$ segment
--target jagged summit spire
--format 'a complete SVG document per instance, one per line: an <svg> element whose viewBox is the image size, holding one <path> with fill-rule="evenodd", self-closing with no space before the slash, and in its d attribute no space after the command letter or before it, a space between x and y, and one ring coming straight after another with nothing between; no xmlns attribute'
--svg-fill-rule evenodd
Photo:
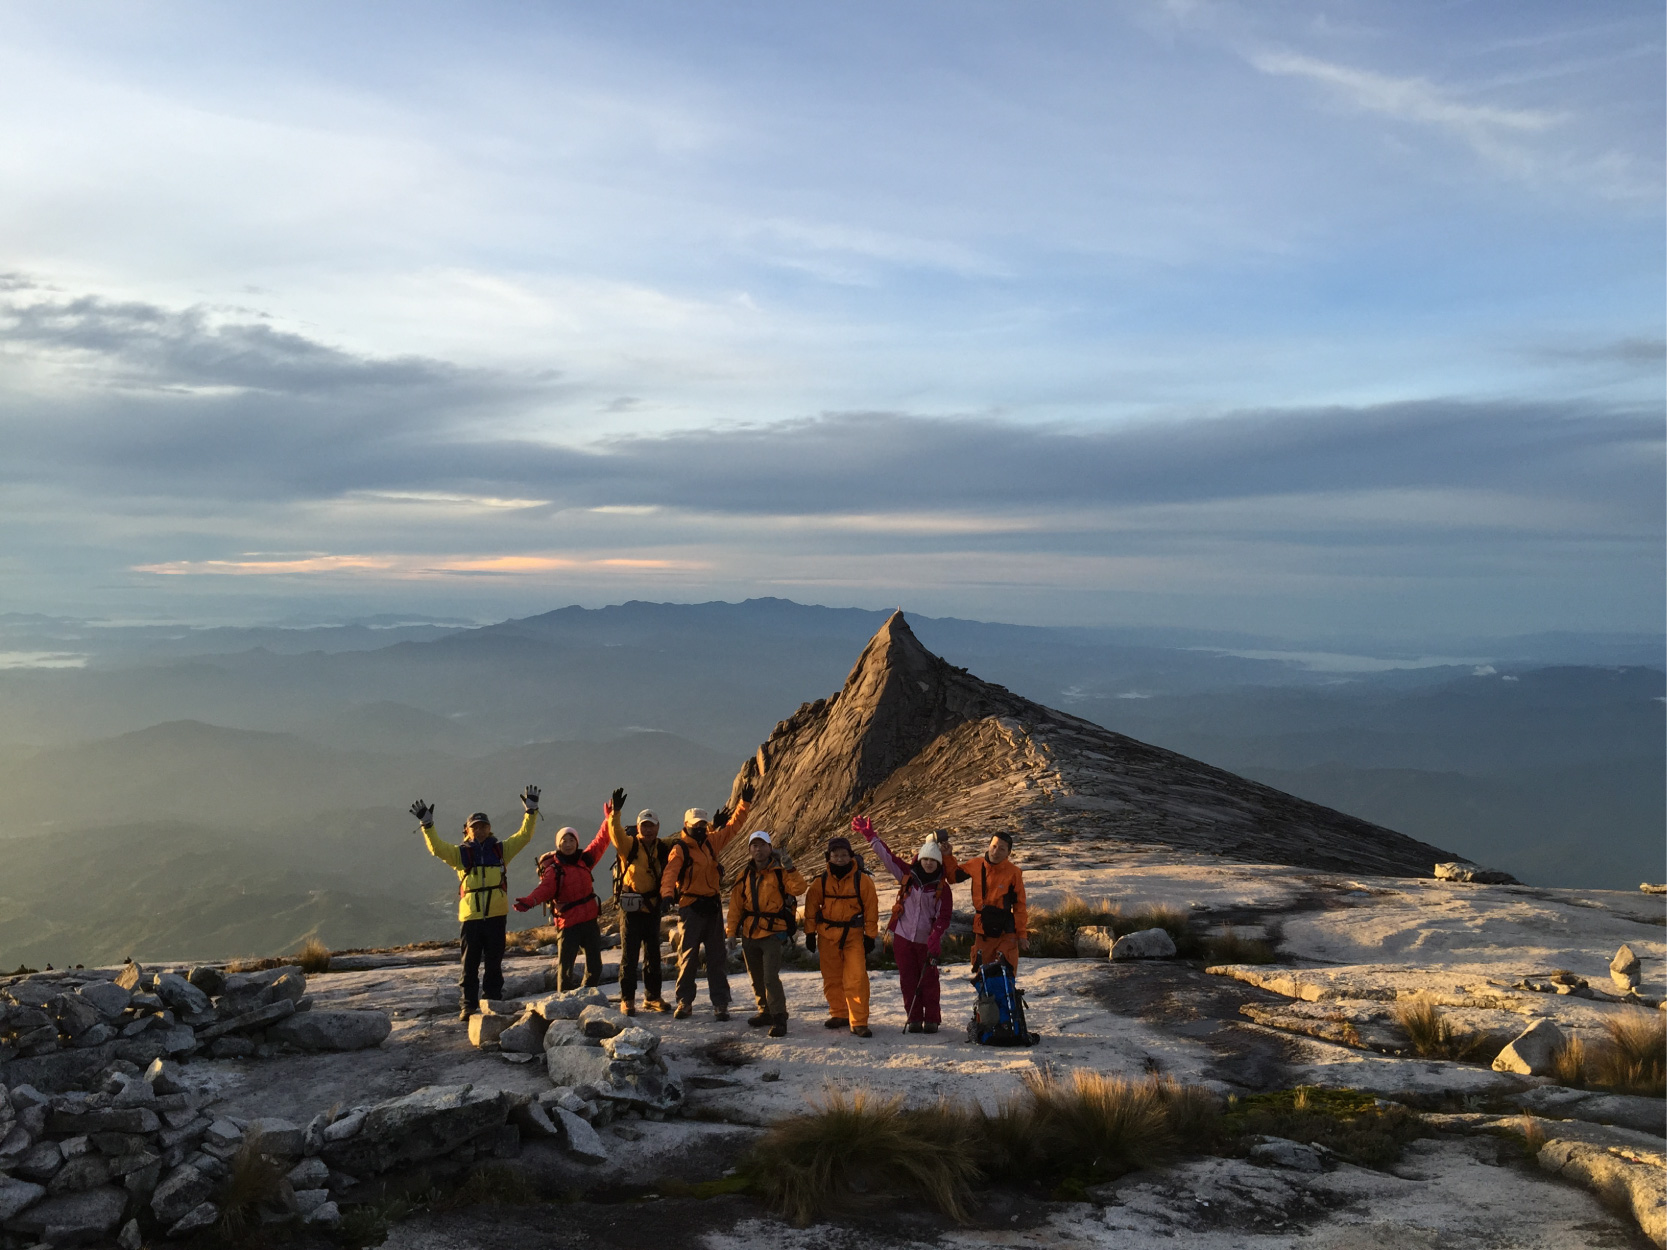
<svg viewBox="0 0 1667 1250"><path fill-rule="evenodd" d="M898 608L867 642L838 694L806 704L780 724L735 777L731 801L749 780L758 788L749 826L768 830L797 853L844 829L853 814L867 811L904 846L940 827L964 830L981 842L998 829L1057 841L1088 835L1192 847L1252 860L1359 871L1428 875L1447 852L1034 703L951 665L922 645Z"/></svg>

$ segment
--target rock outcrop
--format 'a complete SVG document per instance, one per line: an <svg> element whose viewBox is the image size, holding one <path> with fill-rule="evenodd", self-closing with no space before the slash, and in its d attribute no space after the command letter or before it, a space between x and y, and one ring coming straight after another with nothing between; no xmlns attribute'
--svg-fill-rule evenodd
<svg viewBox="0 0 1667 1250"><path fill-rule="evenodd" d="M749 826L770 830L795 853L806 853L864 812L899 849L912 846L936 829L952 830L963 852L980 844L999 829L1012 832L1026 845L1087 839L1159 844L1253 861L1353 872L1429 877L1436 863L1457 858L1449 852L1032 702L955 667L924 649L897 611L868 643L840 692L805 705L777 728L737 774L731 802L748 781L758 788Z"/></svg>

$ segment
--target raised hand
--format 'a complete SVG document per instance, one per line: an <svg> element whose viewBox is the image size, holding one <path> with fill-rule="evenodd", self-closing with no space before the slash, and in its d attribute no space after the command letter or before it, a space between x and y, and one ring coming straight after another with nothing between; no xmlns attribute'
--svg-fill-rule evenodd
<svg viewBox="0 0 1667 1250"><path fill-rule="evenodd" d="M750 780L743 783L740 793L741 802L749 804L754 800L756 790L753 784Z"/></svg>
<svg viewBox="0 0 1667 1250"><path fill-rule="evenodd" d="M622 813L627 796L625 789L616 787L611 793L609 810L609 814Z"/></svg>
<svg viewBox="0 0 1667 1250"><path fill-rule="evenodd" d="M791 872L794 868L794 863L790 853L783 849L778 852L778 861L783 870Z"/></svg>
<svg viewBox="0 0 1667 1250"><path fill-rule="evenodd" d="M711 824L712 829L722 829L729 821L731 813L730 808L726 805L722 805L713 813Z"/></svg>
<svg viewBox="0 0 1667 1250"><path fill-rule="evenodd" d="M420 825L424 827L429 827L433 826L434 806L418 799L409 808L410 813L418 820Z"/></svg>
<svg viewBox="0 0 1667 1250"><path fill-rule="evenodd" d="M528 785L519 796L525 811L529 813L535 813L539 810L540 788L534 785Z"/></svg>
<svg viewBox="0 0 1667 1250"><path fill-rule="evenodd" d="M864 816L858 816L853 818L851 825L853 831L867 839L874 835L874 827L870 819Z"/></svg>

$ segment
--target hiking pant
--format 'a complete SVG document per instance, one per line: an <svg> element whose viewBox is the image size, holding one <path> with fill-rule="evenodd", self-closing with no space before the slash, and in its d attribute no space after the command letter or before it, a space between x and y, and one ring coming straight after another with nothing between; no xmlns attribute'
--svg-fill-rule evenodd
<svg viewBox="0 0 1667 1250"><path fill-rule="evenodd" d="M662 973L660 939L660 912L656 909L622 913L623 925L620 982L623 1000L633 1002L638 982L638 965L640 952L646 996L650 1000L660 1000L662 991Z"/></svg>
<svg viewBox="0 0 1667 1250"><path fill-rule="evenodd" d="M480 1004L482 987L487 1000L501 999L503 989L502 958L505 947L508 915L464 921L461 925L460 943L462 964L461 991L461 1005L474 1009ZM480 970L484 959L484 988L480 983Z"/></svg>
<svg viewBox="0 0 1667 1250"><path fill-rule="evenodd" d="M820 934L818 940L818 955L825 996L831 1017L848 1019L852 1028L867 1025L869 1017L870 985L865 950L860 930L852 930L844 937L844 950L828 930Z"/></svg>
<svg viewBox="0 0 1667 1250"><path fill-rule="evenodd" d="M900 987L909 1022L941 1024L939 969L930 962L927 945L894 935L893 952L899 975Z"/></svg>
<svg viewBox="0 0 1667 1250"><path fill-rule="evenodd" d="M971 964L975 967L984 962L992 962L998 953L1005 956L1010 967L1017 973L1019 960L1019 938L1016 932L998 937L988 937L975 933Z"/></svg>
<svg viewBox="0 0 1667 1250"><path fill-rule="evenodd" d="M678 971L676 985L676 997L679 1005L693 1005L697 990L697 959L704 962L710 998L715 1009L727 1010L731 1002L727 973L727 950L724 920L720 909L709 915L701 915L692 907L679 908L682 934L678 955Z"/></svg>
<svg viewBox="0 0 1667 1250"><path fill-rule="evenodd" d="M781 979L781 969L787 944L784 936L772 936L758 939L743 938L742 949L759 1012L773 1016L786 1015L785 994Z"/></svg>
<svg viewBox="0 0 1667 1250"><path fill-rule="evenodd" d="M582 986L591 987L599 984L601 971L601 933L598 919L591 919L557 930L558 992L579 987L575 982L573 966L576 958L582 951L586 962Z"/></svg>

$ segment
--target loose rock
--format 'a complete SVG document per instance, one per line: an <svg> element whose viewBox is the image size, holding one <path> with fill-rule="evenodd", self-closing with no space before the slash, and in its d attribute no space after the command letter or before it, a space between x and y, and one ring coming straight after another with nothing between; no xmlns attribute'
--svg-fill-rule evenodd
<svg viewBox="0 0 1667 1250"><path fill-rule="evenodd" d="M1173 940L1167 931L1161 928L1153 928L1127 934L1117 939L1110 952L1110 958L1115 961L1139 959L1173 958L1177 952Z"/></svg>
<svg viewBox="0 0 1667 1250"><path fill-rule="evenodd" d="M387 1013L379 1010L310 1011L292 1015L267 1030L268 1042L288 1044L308 1051L354 1051L377 1047L392 1033L392 1023Z"/></svg>
<svg viewBox="0 0 1667 1250"><path fill-rule="evenodd" d="M1550 1020L1540 1020L1512 1040L1492 1062L1492 1070L1530 1075L1546 1075L1552 1071L1556 1052L1564 1043L1564 1033Z"/></svg>

